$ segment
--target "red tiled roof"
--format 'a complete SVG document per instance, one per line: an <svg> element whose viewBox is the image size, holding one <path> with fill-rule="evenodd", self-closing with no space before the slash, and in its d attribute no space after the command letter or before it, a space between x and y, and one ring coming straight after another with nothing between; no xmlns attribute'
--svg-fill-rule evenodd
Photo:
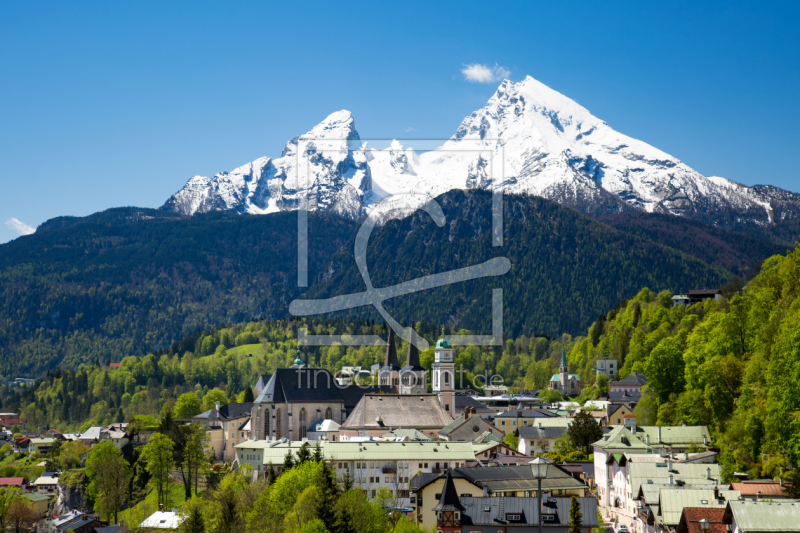
<svg viewBox="0 0 800 533"><path fill-rule="evenodd" d="M722 522L725 511L725 508L705 508L685 507L683 511L678 529L679 532L688 533L727 533L726 525ZM701 529L700 520L704 519L709 521L709 528L706 532Z"/></svg>
<svg viewBox="0 0 800 533"><path fill-rule="evenodd" d="M117 363L111 362L113 363L109 363L109 367L112 368L118 368L120 367L120 363L116 362Z"/></svg>
<svg viewBox="0 0 800 533"><path fill-rule="evenodd" d="M758 492L761 492L760 496L767 497L773 496L782 497L786 497L785 488L781 486L779 482L754 483L740 482L731 483L731 490L739 490L742 496L756 496Z"/></svg>
<svg viewBox="0 0 800 533"><path fill-rule="evenodd" d="M21 486L24 482L24 477L0 477L0 486Z"/></svg>

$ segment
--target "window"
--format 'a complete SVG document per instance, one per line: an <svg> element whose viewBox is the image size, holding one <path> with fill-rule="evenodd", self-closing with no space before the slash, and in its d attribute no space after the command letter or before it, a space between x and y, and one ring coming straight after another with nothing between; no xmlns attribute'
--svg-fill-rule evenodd
<svg viewBox="0 0 800 533"><path fill-rule="evenodd" d="M371 492L372 499L373 498L377 497L376 496L376 491L374 488Z"/></svg>
<svg viewBox="0 0 800 533"><path fill-rule="evenodd" d="M303 406L300 411L299 416L299 433L300 439L306 438L307 435L306 410Z"/></svg>
<svg viewBox="0 0 800 533"><path fill-rule="evenodd" d="M442 512L438 512L437 515L437 520L442 521L443 517L443 513Z"/></svg>
<svg viewBox="0 0 800 533"><path fill-rule="evenodd" d="M460 512L458 511L457 510L454 514L454 518L456 521L460 521Z"/></svg>
<svg viewBox="0 0 800 533"><path fill-rule="evenodd" d="M330 407L328 407L325 412L325 419L332 419L332 411Z"/></svg>
<svg viewBox="0 0 800 533"><path fill-rule="evenodd" d="M450 373L448 372L444 372L444 384L445 386L449 386L450 384Z"/></svg>
<svg viewBox="0 0 800 533"><path fill-rule="evenodd" d="M508 521L520 521L520 515L518 514L507 514L506 517Z"/></svg>

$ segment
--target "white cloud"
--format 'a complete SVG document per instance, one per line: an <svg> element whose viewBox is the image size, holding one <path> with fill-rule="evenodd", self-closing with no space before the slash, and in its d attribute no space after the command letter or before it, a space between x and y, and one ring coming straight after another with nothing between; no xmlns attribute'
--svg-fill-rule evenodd
<svg viewBox="0 0 800 533"><path fill-rule="evenodd" d="M481 83L492 83L509 77L511 73L507 68L500 66L496 64L492 67L475 63L477 64L466 64L461 71L467 81Z"/></svg>
<svg viewBox="0 0 800 533"><path fill-rule="evenodd" d="M411 132L416 131L416 129L412 127L409 127L405 129L405 132Z"/></svg>
<svg viewBox="0 0 800 533"><path fill-rule="evenodd" d="M5 223L8 227L15 231L20 235L29 235L34 233L36 229L25 223L13 217L8 220Z"/></svg>

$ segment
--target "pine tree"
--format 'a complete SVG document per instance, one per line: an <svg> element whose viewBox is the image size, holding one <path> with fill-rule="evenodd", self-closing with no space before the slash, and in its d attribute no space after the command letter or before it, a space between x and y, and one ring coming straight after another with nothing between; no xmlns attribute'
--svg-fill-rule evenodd
<svg viewBox="0 0 800 533"><path fill-rule="evenodd" d="M311 457L310 446L308 442L304 442L298 450L297 455L297 464L302 464L311 461Z"/></svg>
<svg viewBox="0 0 800 533"><path fill-rule="evenodd" d="M253 390L249 385L245 391L243 401L245 403L249 403L254 402L255 399Z"/></svg>
<svg viewBox="0 0 800 533"><path fill-rule="evenodd" d="M293 454L291 450L289 450L286 455L284 459L283 468L283 472L285 472L289 470L294 467L295 463Z"/></svg>
<svg viewBox="0 0 800 533"><path fill-rule="evenodd" d="M273 465L270 462L268 473L268 478L269 486L273 484L277 478Z"/></svg>
<svg viewBox="0 0 800 533"><path fill-rule="evenodd" d="M569 513L569 533L582 533L583 528L581 506L577 496L572 496Z"/></svg>
<svg viewBox="0 0 800 533"><path fill-rule="evenodd" d="M319 462L323 461L323 455L321 447L319 443L319 441L317 441L315 445L314 453L313 454L313 458L314 462Z"/></svg>

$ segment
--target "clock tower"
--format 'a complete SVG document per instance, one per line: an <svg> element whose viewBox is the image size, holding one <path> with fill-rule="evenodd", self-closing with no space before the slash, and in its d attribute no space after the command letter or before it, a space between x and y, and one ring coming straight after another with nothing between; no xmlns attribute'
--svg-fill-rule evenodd
<svg viewBox="0 0 800 533"><path fill-rule="evenodd" d="M452 417L454 414L455 365L453 355L453 349L444 334L444 329L443 327L441 337L437 342L435 349L435 358L432 366L433 376L433 383L432 388L433 392L437 393L441 403L445 409Z"/></svg>

